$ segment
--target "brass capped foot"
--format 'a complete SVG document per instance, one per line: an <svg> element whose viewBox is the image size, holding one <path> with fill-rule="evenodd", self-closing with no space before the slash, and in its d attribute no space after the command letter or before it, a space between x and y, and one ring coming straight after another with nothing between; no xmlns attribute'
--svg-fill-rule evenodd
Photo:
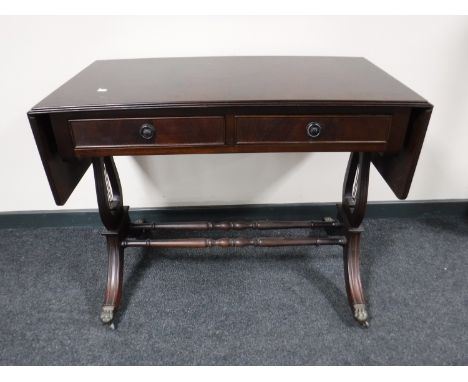
<svg viewBox="0 0 468 382"><path fill-rule="evenodd" d="M101 311L100 318L103 324L111 324L112 321L114 317L114 306L105 306L107 305L103 306Z"/></svg>
<svg viewBox="0 0 468 382"><path fill-rule="evenodd" d="M354 317L358 322L360 325L366 328L369 327L367 310L365 304L355 304L353 305L354 313Z"/></svg>

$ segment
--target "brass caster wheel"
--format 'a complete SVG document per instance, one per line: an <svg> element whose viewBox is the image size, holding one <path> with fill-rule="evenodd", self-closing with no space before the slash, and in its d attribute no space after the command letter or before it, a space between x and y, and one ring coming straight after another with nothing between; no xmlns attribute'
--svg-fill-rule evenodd
<svg viewBox="0 0 468 382"><path fill-rule="evenodd" d="M367 328L369 327L368 319L368 315L365 304L354 304L353 307L354 313L354 317L362 327Z"/></svg>
<svg viewBox="0 0 468 382"><path fill-rule="evenodd" d="M114 306L103 306L101 311L100 318L103 324L109 325L112 326L114 325L112 321L114 317Z"/></svg>

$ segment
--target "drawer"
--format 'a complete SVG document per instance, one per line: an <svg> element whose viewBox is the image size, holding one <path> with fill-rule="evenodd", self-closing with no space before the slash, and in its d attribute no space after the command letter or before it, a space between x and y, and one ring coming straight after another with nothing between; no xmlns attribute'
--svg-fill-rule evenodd
<svg viewBox="0 0 468 382"><path fill-rule="evenodd" d="M168 146L174 147L185 146L223 145L225 141L225 127L224 116L204 116L202 117L166 117L144 118L98 119L90 119L70 120L69 124L75 149L125 147L134 147L147 146L151 147Z"/></svg>
<svg viewBox="0 0 468 382"><path fill-rule="evenodd" d="M347 143L355 145L360 144L367 145L376 149L384 149L389 141L392 122L392 115L299 115L273 116L236 116L236 142L241 145L274 143L293 144L318 144L322 147L329 145L342 146Z"/></svg>

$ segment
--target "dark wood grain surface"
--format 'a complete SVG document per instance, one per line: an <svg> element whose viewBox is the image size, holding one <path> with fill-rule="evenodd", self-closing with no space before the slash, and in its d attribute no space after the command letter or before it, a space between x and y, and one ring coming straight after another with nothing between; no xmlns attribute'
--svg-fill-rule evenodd
<svg viewBox="0 0 468 382"><path fill-rule="evenodd" d="M353 142L374 142L382 144L381 149L385 149L385 145L389 137L392 120L391 116L366 116L340 115L336 116L330 115L303 115L301 116L242 116L236 117L236 140L238 144L277 143L328 142L329 144ZM305 128L311 121L320 125L320 133L315 137L309 137Z"/></svg>
<svg viewBox="0 0 468 382"><path fill-rule="evenodd" d="M225 141L225 134L224 117L216 116L207 117L147 118L84 120L70 120L70 125L76 149L94 147L145 146L153 146L157 147L164 146L172 147L187 146L200 146L223 145ZM146 125L154 129L151 137L143 137L140 132L141 127Z"/></svg>
<svg viewBox="0 0 468 382"><path fill-rule="evenodd" d="M359 102L382 103L424 103L425 99L364 58L354 57L202 57L198 58L157 58L96 61L51 94L33 108L34 111L98 109L130 105L153 106L208 104L214 104L256 102L260 104L272 102L322 102L355 103Z"/></svg>
<svg viewBox="0 0 468 382"><path fill-rule="evenodd" d="M120 155L150 155L220 153L341 151L372 153L372 161L398 198L407 198L433 106L416 93L364 58L346 57L202 57L198 58L162 58L96 61L51 94L29 111L30 122L48 179L57 204L63 205L79 182L90 163L90 158ZM322 125L320 137L309 137L306 128L312 121ZM146 140L140 132L144 123L154 126L154 136Z"/></svg>

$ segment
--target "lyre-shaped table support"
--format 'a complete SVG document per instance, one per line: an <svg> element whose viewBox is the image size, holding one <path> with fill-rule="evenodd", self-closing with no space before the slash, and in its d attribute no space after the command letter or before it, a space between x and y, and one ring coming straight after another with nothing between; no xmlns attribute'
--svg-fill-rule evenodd
<svg viewBox="0 0 468 382"><path fill-rule="evenodd" d="M343 250L344 268L344 272L347 294L349 303L353 311L354 318L364 327L368 327L368 315L365 303L364 295L360 273L360 244L362 229L361 225L366 211L370 168L370 154L366 153L351 153L343 185L343 195L342 204L338 206L339 218L343 223L347 242Z"/></svg>
<svg viewBox="0 0 468 382"><path fill-rule="evenodd" d="M260 246L265 247L311 245L338 245L343 246L346 290L354 317L362 326L368 326L368 318L360 274L360 236L362 231L361 224L366 210L369 177L370 155L366 153L351 153L344 181L342 203L338 205L338 220L326 217L322 220L296 221L243 221L229 222L131 223L129 219L128 208L124 206L121 186L117 170L112 157L97 158L93 159L93 164L98 204L101 219L107 230L104 234L107 240L108 262L107 282L104 301L100 317L103 323L113 325L113 321L122 296L124 257L124 248L129 247L173 248L228 247ZM321 229L326 232L326 236L299 238L263 237L257 238L227 238L215 239L205 238L152 240L140 238L146 231L167 229L198 230L240 230L245 229L266 230L279 228L300 228Z"/></svg>
<svg viewBox="0 0 468 382"><path fill-rule="evenodd" d="M124 250L121 244L127 233L129 224L128 207L124 207L120 181L116 167L112 157L93 158L93 165L98 206L101 219L107 230L104 234L107 241L108 263L106 288L104 301L100 317L103 323L112 324L114 317L114 312L119 306L122 294L124 259Z"/></svg>

